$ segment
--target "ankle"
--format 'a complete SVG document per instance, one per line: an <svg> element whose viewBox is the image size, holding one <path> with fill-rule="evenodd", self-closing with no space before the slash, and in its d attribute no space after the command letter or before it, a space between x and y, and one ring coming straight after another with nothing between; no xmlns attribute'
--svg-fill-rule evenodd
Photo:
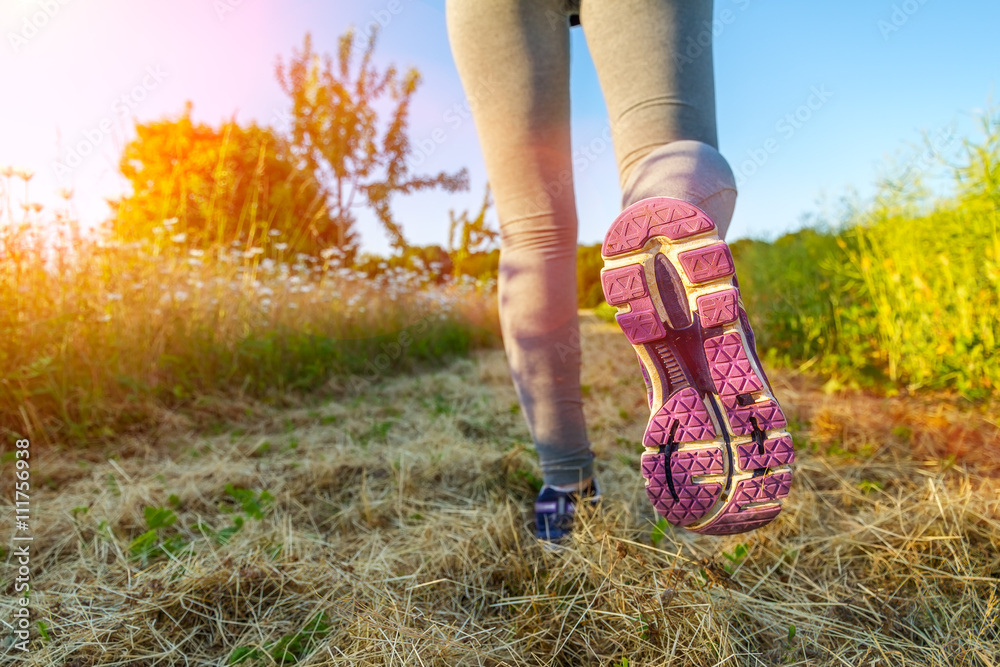
<svg viewBox="0 0 1000 667"><path fill-rule="evenodd" d="M581 481L562 485L557 485L549 484L548 486L560 492L569 493L582 491L590 487L593 477L589 477Z"/></svg>

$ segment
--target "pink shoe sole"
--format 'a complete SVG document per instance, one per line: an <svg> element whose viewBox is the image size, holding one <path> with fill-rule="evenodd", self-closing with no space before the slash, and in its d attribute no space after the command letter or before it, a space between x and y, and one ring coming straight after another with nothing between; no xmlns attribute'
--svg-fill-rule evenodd
<svg viewBox="0 0 1000 667"><path fill-rule="evenodd" d="M771 522L780 512L789 490L794 453L786 422L757 357L753 335L741 303L732 257L711 219L697 207L680 200L658 196L635 203L618 216L606 236L602 250L605 263L601 280L608 304L618 307L617 322L633 346L652 385L651 415L643 439L642 471L650 501L669 522L703 534L729 534L750 531Z"/></svg>

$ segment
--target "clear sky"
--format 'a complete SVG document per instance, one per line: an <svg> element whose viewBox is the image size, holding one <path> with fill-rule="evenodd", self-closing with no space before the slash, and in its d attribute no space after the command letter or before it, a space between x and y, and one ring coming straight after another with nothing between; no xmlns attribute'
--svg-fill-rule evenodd
<svg viewBox="0 0 1000 667"><path fill-rule="evenodd" d="M3 97L0 130L0 163L33 169L32 199L52 205L59 187L72 187L80 216L86 224L108 216L104 198L120 193L125 186L116 169L120 148L134 136L133 123L180 115L186 99L193 101L195 120L215 124L231 117L280 126L288 103L274 76L276 57L288 57L309 30L319 52L334 52L337 37L350 25L363 29L379 17L385 23L376 53L381 62L417 67L425 80L413 102L410 137L419 143L440 128L446 136L422 165L429 172L470 168L472 191L461 195L424 194L395 200L394 207L410 242L445 243L449 209L476 209L487 177L472 121L450 122L444 114L466 101L449 50L442 0L3 0L0 4L0 89ZM971 116L997 97L999 2L983 0L846 0L820 3L785 0L717 0L715 62L720 149L740 176L740 195L729 238L772 237L801 226L802 215L821 210L820 199L835 199L853 187L864 193L905 146L919 143L923 131L936 135L957 126L959 137L971 134ZM597 242L619 210L620 196L612 148L600 149L607 116L582 29L572 29L573 142L577 150L590 145L594 158L576 174L581 242ZM381 230L366 215L360 225L364 249L382 253L389 247ZM80 144L93 150L68 170L57 169Z"/></svg>

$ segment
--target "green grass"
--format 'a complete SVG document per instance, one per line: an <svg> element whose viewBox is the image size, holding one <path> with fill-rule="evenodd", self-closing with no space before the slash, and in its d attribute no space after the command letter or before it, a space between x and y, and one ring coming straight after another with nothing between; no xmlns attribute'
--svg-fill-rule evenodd
<svg viewBox="0 0 1000 667"><path fill-rule="evenodd" d="M832 386L867 387L890 393L923 389L953 391L971 399L983 399L1000 386L1000 123L988 116L983 118L981 139L965 142L958 163L944 166L957 184L951 196L931 199L914 169L882 182L870 202L855 204L828 230L807 228L770 242L741 239L731 243L743 298L762 354L771 364L812 369L833 380ZM599 246L582 247L579 273L581 305L591 307L599 290ZM615 309L600 301L594 314L613 322Z"/></svg>
<svg viewBox="0 0 1000 667"><path fill-rule="evenodd" d="M876 386L892 392L900 388L954 390L970 398L983 398L1000 385L1000 197L1000 125L986 119L981 143L966 142L964 163L952 169L957 188L953 197L932 200L923 193L918 180L884 181L870 204L853 209L836 233L806 229L769 243L742 240L733 244L742 291L760 346L772 362L810 366L849 385Z"/></svg>
<svg viewBox="0 0 1000 667"><path fill-rule="evenodd" d="M334 377L343 376L354 390L378 378L496 342L492 282L440 279L429 272L389 271L373 278L342 265L337 254L286 256L277 236L266 236L253 247L188 248L166 220L153 241L127 244L87 239L66 218L42 219L38 211L26 213L22 224L0 224L0 332L0 433L66 444L91 442L155 424L164 411L204 406L226 396L279 401L290 392L319 391ZM55 254L47 253L46 243L55 243Z"/></svg>
<svg viewBox="0 0 1000 667"><path fill-rule="evenodd" d="M206 406L225 396L280 400L291 392L316 392L340 375L354 391L381 377L497 342L493 281L463 277L441 283L438 276L382 266L375 276L342 265L337 254L287 256L279 236L264 235L252 245L190 249L168 220L158 227L153 241L128 244L88 240L62 211L43 219L40 208L28 206L18 222L13 194L18 179L7 177L0 234L0 433L68 444L89 442L151 427L168 410ZM869 204L852 208L833 232L805 229L771 243L743 240L732 244L745 302L763 355L771 363L812 369L832 378L836 386L873 387L890 393L923 389L954 391L973 400L990 396L1000 381L1000 127L987 116L981 141L964 143L964 161L952 168L957 186L952 197L930 200L914 177L885 183ZM600 245L578 249L579 304L611 321L614 312L600 297Z"/></svg>

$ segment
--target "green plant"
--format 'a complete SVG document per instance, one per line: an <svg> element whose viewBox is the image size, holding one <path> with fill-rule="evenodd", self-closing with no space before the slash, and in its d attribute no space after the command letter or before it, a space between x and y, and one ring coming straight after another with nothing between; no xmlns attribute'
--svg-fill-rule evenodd
<svg viewBox="0 0 1000 667"><path fill-rule="evenodd" d="M792 650L792 642L796 635L796 628L794 624L790 624L788 627L785 646L786 650Z"/></svg>
<svg viewBox="0 0 1000 667"><path fill-rule="evenodd" d="M863 479L856 484L858 490L865 494L883 490L884 486L882 482L875 480L871 480Z"/></svg>
<svg viewBox="0 0 1000 667"><path fill-rule="evenodd" d="M730 563L723 563L723 567L727 573L732 574L744 561L748 554L747 546L743 543L738 543L734 548L732 553L726 552L721 553Z"/></svg>
<svg viewBox="0 0 1000 667"><path fill-rule="evenodd" d="M163 536L161 532L173 525L177 520L176 514L169 508L146 506L143 511L148 530L135 538L130 542L129 551L131 558L142 562L143 566L160 556L177 556L187 550L188 544L180 535Z"/></svg>
<svg viewBox="0 0 1000 667"><path fill-rule="evenodd" d="M267 644L263 649L252 647L238 647L230 653L227 664L232 665L241 664L249 660L258 661L268 658L280 664L292 664L297 662L308 655L318 641L324 638L330 631L329 617L323 611L309 619L301 631L283 636L277 641Z"/></svg>
<svg viewBox="0 0 1000 667"><path fill-rule="evenodd" d="M610 323L616 322L615 316L617 312L617 308L611 306L605 302L602 302L597 305L594 310L594 314L600 319Z"/></svg>
<svg viewBox="0 0 1000 667"><path fill-rule="evenodd" d="M273 502L274 498L269 492L265 490L258 493L248 489L227 484L225 487L226 494L236 500L239 504L244 512L250 517L259 520L263 518L264 514Z"/></svg>
<svg viewBox="0 0 1000 667"><path fill-rule="evenodd" d="M651 530L650 539L653 546L657 549L659 544L666 536L669 524L664 517L659 517L656 523Z"/></svg>

